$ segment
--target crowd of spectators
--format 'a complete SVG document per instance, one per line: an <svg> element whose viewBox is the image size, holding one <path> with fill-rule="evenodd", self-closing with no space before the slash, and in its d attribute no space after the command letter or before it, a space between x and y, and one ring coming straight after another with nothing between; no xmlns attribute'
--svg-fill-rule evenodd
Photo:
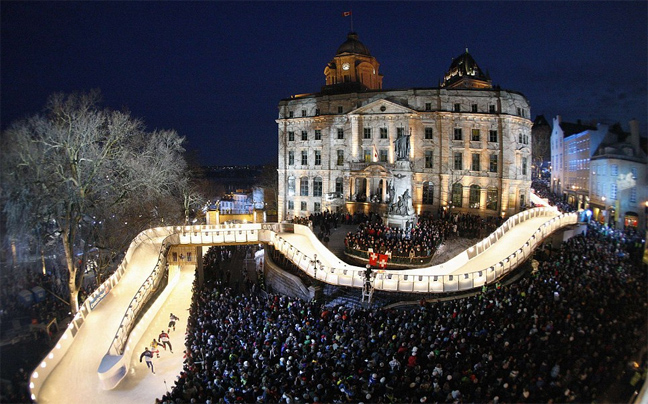
<svg viewBox="0 0 648 404"><path fill-rule="evenodd" d="M532 180L532 187L536 195L543 199L547 199L550 205L558 208L558 210L564 213L573 212L578 209L565 201L563 196L556 194L551 191L550 186L549 180L545 179L539 179L537 178ZM530 207L534 207L532 203Z"/></svg>
<svg viewBox="0 0 648 404"><path fill-rule="evenodd" d="M172 390L158 401L166 403L190 402L329 403L510 402L595 402L617 378L629 359L645 347L646 272L630 262L624 248L630 243L617 233L607 234L593 224L586 233L574 237L555 250L543 247L536 256L540 263L538 270L507 286L493 286L471 297L441 302L428 302L411 309L350 309L340 306L332 307L282 296L259 294L236 294L216 280L207 277L204 287L197 291L191 306L186 339L186 358L183 369Z"/></svg>
<svg viewBox="0 0 648 404"><path fill-rule="evenodd" d="M409 229L395 228L386 226L378 215L359 224L357 231L348 233L345 238L345 247L350 250L371 251L388 255L394 258L398 257L411 259L432 257L439 246L449 239L458 237L469 238L482 238L494 231L503 221L498 217L484 217L468 214L450 214L440 210L436 217L429 214L421 215L418 219L418 223Z"/></svg>

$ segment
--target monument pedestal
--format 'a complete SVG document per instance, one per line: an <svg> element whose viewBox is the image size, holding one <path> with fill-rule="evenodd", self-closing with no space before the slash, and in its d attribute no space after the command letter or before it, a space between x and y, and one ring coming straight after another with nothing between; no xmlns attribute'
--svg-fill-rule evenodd
<svg viewBox="0 0 648 404"><path fill-rule="evenodd" d="M407 160L397 160L394 168L392 171L393 175L393 179L391 183L389 192L390 196L390 201L387 214L384 222L391 227L396 227L405 229L413 226L416 222L416 216L414 212L412 201L412 192L411 188L413 175L411 162Z"/></svg>

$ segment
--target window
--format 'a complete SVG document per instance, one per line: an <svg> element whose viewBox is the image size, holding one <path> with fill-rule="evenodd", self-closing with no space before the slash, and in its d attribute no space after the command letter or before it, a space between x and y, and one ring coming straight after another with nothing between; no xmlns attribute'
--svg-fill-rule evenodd
<svg viewBox="0 0 648 404"><path fill-rule="evenodd" d="M617 184L612 182L610 192L610 196L611 200L617 200Z"/></svg>
<svg viewBox="0 0 648 404"><path fill-rule="evenodd" d="M480 154L478 153L473 153L472 155L471 170L474 171L480 171Z"/></svg>
<svg viewBox="0 0 648 404"><path fill-rule="evenodd" d="M454 155L454 169L457 170L463 170L463 164L462 160L463 154L460 152L455 152Z"/></svg>
<svg viewBox="0 0 648 404"><path fill-rule="evenodd" d="M489 113L494 113L496 112L495 107L495 105L489 105Z"/></svg>
<svg viewBox="0 0 648 404"><path fill-rule="evenodd" d="M302 117L306 117L307 116L306 113L307 113L305 109L302 109L301 111L301 115Z"/></svg>
<svg viewBox="0 0 648 404"><path fill-rule="evenodd" d="M315 115L318 116L320 115L320 110L321 109L317 108L315 110Z"/></svg>
<svg viewBox="0 0 648 404"><path fill-rule="evenodd" d="M518 143L523 143L523 137L522 133L519 133L518 139Z"/></svg>
<svg viewBox="0 0 648 404"><path fill-rule="evenodd" d="M611 167L611 176L618 176L618 165L616 164L612 164Z"/></svg>
<svg viewBox="0 0 648 404"><path fill-rule="evenodd" d="M337 177L335 183L335 192L340 195L344 194L343 193L343 178L339 177Z"/></svg>
<svg viewBox="0 0 648 404"><path fill-rule="evenodd" d="M403 127L399 127L398 129L397 127L397 137L405 136L404 135L404 129Z"/></svg>
<svg viewBox="0 0 648 404"><path fill-rule="evenodd" d="M289 131L288 134L288 140L290 141L294 141L294 131Z"/></svg>
<svg viewBox="0 0 648 404"><path fill-rule="evenodd" d="M288 208L289 210L293 210L294 208L294 202L293 200L289 200L288 203Z"/></svg>
<svg viewBox="0 0 648 404"><path fill-rule="evenodd" d="M498 158L497 154L492 154L490 155L489 168L489 172L496 173L498 172Z"/></svg>
<svg viewBox="0 0 648 404"><path fill-rule="evenodd" d="M519 107L517 107L517 114L518 116L522 116L522 109Z"/></svg>
<svg viewBox="0 0 648 404"><path fill-rule="evenodd" d="M320 177L316 177L313 181L313 196L317 197L321 197L322 195L322 178Z"/></svg>
<svg viewBox="0 0 648 404"><path fill-rule="evenodd" d="M316 129L315 132L314 136L315 140L321 140L322 136L321 130L320 129Z"/></svg>
<svg viewBox="0 0 648 404"><path fill-rule="evenodd" d="M454 112L460 112L460 105L459 103L455 103L454 106Z"/></svg>
<svg viewBox="0 0 648 404"><path fill-rule="evenodd" d="M294 151L289 151L288 156L288 165L290 166L294 165Z"/></svg>
<svg viewBox="0 0 648 404"><path fill-rule="evenodd" d="M367 163L370 162L371 162L371 158L372 154L370 149L363 149L363 161Z"/></svg>
<svg viewBox="0 0 648 404"><path fill-rule="evenodd" d="M636 180L637 178L637 171L638 173L637 167L631 167L631 172L630 170L632 178L632 179Z"/></svg>
<svg viewBox="0 0 648 404"><path fill-rule="evenodd" d="M636 187L632 187L631 189L630 187L630 202L632 203L636 203L637 201L637 191Z"/></svg>
<svg viewBox="0 0 648 404"><path fill-rule="evenodd" d="M301 207L301 211L307 211L307 203L306 201L302 201L300 207Z"/></svg>
<svg viewBox="0 0 648 404"><path fill-rule="evenodd" d="M294 113L293 111L289 111L289 118L293 118L294 117Z"/></svg>
<svg viewBox="0 0 648 404"><path fill-rule="evenodd" d="M424 182L423 185L423 198L422 203L425 204L433 204L434 194L434 186L432 182Z"/></svg>
<svg viewBox="0 0 648 404"><path fill-rule="evenodd" d="M454 128L454 140L462 140L462 128Z"/></svg>
<svg viewBox="0 0 648 404"><path fill-rule="evenodd" d="M308 196L309 190L308 179L307 177L303 177L301 178L300 179L300 196Z"/></svg>
<svg viewBox="0 0 648 404"><path fill-rule="evenodd" d="M321 165L321 151L319 150L315 150L315 161L314 165L318 166Z"/></svg>
<svg viewBox="0 0 648 404"><path fill-rule="evenodd" d="M343 108L342 106L338 106L337 110L339 114L342 114L343 112Z"/></svg>
<svg viewBox="0 0 648 404"><path fill-rule="evenodd" d="M365 127L363 129L363 139L371 139L371 128Z"/></svg>
<svg viewBox="0 0 648 404"><path fill-rule="evenodd" d="M427 140L432 140L433 138L433 128L431 127L425 127L424 132L424 138Z"/></svg>
<svg viewBox="0 0 648 404"><path fill-rule="evenodd" d="M319 202L314 202L314 206L313 211L316 212L321 212L321 203Z"/></svg>
<svg viewBox="0 0 648 404"><path fill-rule="evenodd" d="M307 150L302 150L301 153L301 165L306 166L304 165L308 165L308 154Z"/></svg>
<svg viewBox="0 0 648 404"><path fill-rule="evenodd" d="M431 111L432 107L432 104L428 102L429 103L425 103L425 111Z"/></svg>
<svg viewBox="0 0 648 404"><path fill-rule="evenodd" d="M469 191L469 207L473 209L479 209L480 207L480 196L481 190L479 186L477 185L471 185Z"/></svg>
<svg viewBox="0 0 648 404"><path fill-rule="evenodd" d="M308 136L307 131L301 131L301 139L302 141L306 141L308 140Z"/></svg>
<svg viewBox="0 0 648 404"><path fill-rule="evenodd" d="M344 129L342 128L337 128L337 139L344 139Z"/></svg>
<svg viewBox="0 0 648 404"><path fill-rule="evenodd" d="M379 151L379 161L382 162L388 162L388 151L383 149L382 149L380 150Z"/></svg>
<svg viewBox="0 0 648 404"><path fill-rule="evenodd" d="M498 131L496 130L490 130L489 133L489 142L498 142Z"/></svg>
<svg viewBox="0 0 648 404"><path fill-rule="evenodd" d="M486 209L495 211L497 210L498 202L498 192L497 188L489 188L487 192L486 207Z"/></svg>
<svg viewBox="0 0 648 404"><path fill-rule="evenodd" d="M525 176L527 175L527 157L522 157L522 175Z"/></svg>
<svg viewBox="0 0 648 404"><path fill-rule="evenodd" d="M478 112L478 105L476 104L472 104L471 107L471 112Z"/></svg>
<svg viewBox="0 0 648 404"><path fill-rule="evenodd" d="M462 205L463 187L461 184L455 183L452 187L452 205L456 207L461 207Z"/></svg>
<svg viewBox="0 0 648 404"><path fill-rule="evenodd" d="M294 196L295 194L295 178L291 176L291 177L288 178L288 195L290 196Z"/></svg>
<svg viewBox="0 0 648 404"><path fill-rule="evenodd" d="M426 150L425 153L425 168L432 168L433 166L433 151L431 150Z"/></svg>
<svg viewBox="0 0 648 404"><path fill-rule="evenodd" d="M344 150L337 150L337 160L336 165L340 166L344 164Z"/></svg>
<svg viewBox="0 0 648 404"><path fill-rule="evenodd" d="M387 139L388 137L388 131L386 127L382 127L381 129L380 127L380 139Z"/></svg>
<svg viewBox="0 0 648 404"><path fill-rule="evenodd" d="M471 140L474 141L480 141L480 129L476 129L474 127L471 132Z"/></svg>

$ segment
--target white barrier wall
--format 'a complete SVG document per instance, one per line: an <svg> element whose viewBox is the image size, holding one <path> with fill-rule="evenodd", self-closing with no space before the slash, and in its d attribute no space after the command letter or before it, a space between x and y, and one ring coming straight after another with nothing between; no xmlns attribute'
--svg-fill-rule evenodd
<svg viewBox="0 0 648 404"><path fill-rule="evenodd" d="M36 401L41 388L44 382L52 371L65 355L72 344L77 333L83 325L85 319L121 279L128 266L134 252L143 241L147 240L160 229L149 229L142 232L136 236L130 244L124 258L114 273L81 304L79 312L75 316L66 329L55 346L46 356L32 373L30 377L29 387L32 400Z"/></svg>
<svg viewBox="0 0 648 404"><path fill-rule="evenodd" d="M88 297L54 348L32 373L29 388L35 401L44 381L68 350L77 332L83 325L85 317L93 310L121 279L136 248L144 241L167 234L168 241L160 244L161 253L168 246L173 244L188 245L235 244L263 242L272 244L307 274L329 284L362 288L365 268L346 264L340 260L320 242L308 227L300 225L271 223L257 224L212 225L202 226L184 226L149 229L141 233L132 241L122 262L112 276ZM496 280L509 272L527 259L539 243L555 231L563 227L577 223L577 213L557 215L556 209L543 207L528 210L511 217L491 235L449 261L439 266L401 271L380 270L376 272L374 287L379 290L399 292L436 293L471 289ZM491 247L509 230L531 218L548 215L548 220L538 228L528 240L521 240L519 249L493 266L486 268L477 268L468 274L454 275L449 273L465 264ZM132 323L136 317L135 312L126 311L122 325L116 334L115 340L99 370L108 386L121 379L121 367L130 351ZM306 238L313 249L308 251L300 251L280 235L286 231ZM153 271L152 276L159 276L163 271ZM133 300L138 308L137 295ZM315 253L320 264L316 264ZM439 274L429 274L436 270ZM146 282L141 286L146 290Z"/></svg>
<svg viewBox="0 0 648 404"><path fill-rule="evenodd" d="M468 290L494 281L507 274L529 258L536 247L554 231L577 222L576 213L560 214L554 207L543 207L528 210L513 216L489 236L445 263L431 267L406 270L377 270L374 282L374 289L397 292L434 293ZM280 235L272 237L270 243L307 274L329 284L362 288L365 268L346 264L340 260L321 243L307 226L290 224L294 233L306 238L313 247L311 251L299 252L299 245L294 245ZM486 268L476 268L469 273L455 275L451 274L496 244L506 233L530 219L547 216L547 221L540 226L528 240L520 240L520 248L494 265Z"/></svg>

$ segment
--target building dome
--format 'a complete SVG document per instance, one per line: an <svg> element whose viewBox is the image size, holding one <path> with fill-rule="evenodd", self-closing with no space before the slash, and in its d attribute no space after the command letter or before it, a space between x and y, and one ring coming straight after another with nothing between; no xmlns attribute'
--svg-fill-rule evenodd
<svg viewBox="0 0 648 404"><path fill-rule="evenodd" d="M347 35L347 39L337 50L336 55L339 55L345 53L361 54L362 55L371 56L369 50L363 43L358 40L358 36L356 32L351 32Z"/></svg>
<svg viewBox="0 0 648 404"><path fill-rule="evenodd" d="M485 74L477 64L472 56L468 52L466 48L466 52L454 59L447 73L446 73L442 87L455 88L453 87L474 88L487 88L491 87L490 83L490 79L487 74Z"/></svg>

